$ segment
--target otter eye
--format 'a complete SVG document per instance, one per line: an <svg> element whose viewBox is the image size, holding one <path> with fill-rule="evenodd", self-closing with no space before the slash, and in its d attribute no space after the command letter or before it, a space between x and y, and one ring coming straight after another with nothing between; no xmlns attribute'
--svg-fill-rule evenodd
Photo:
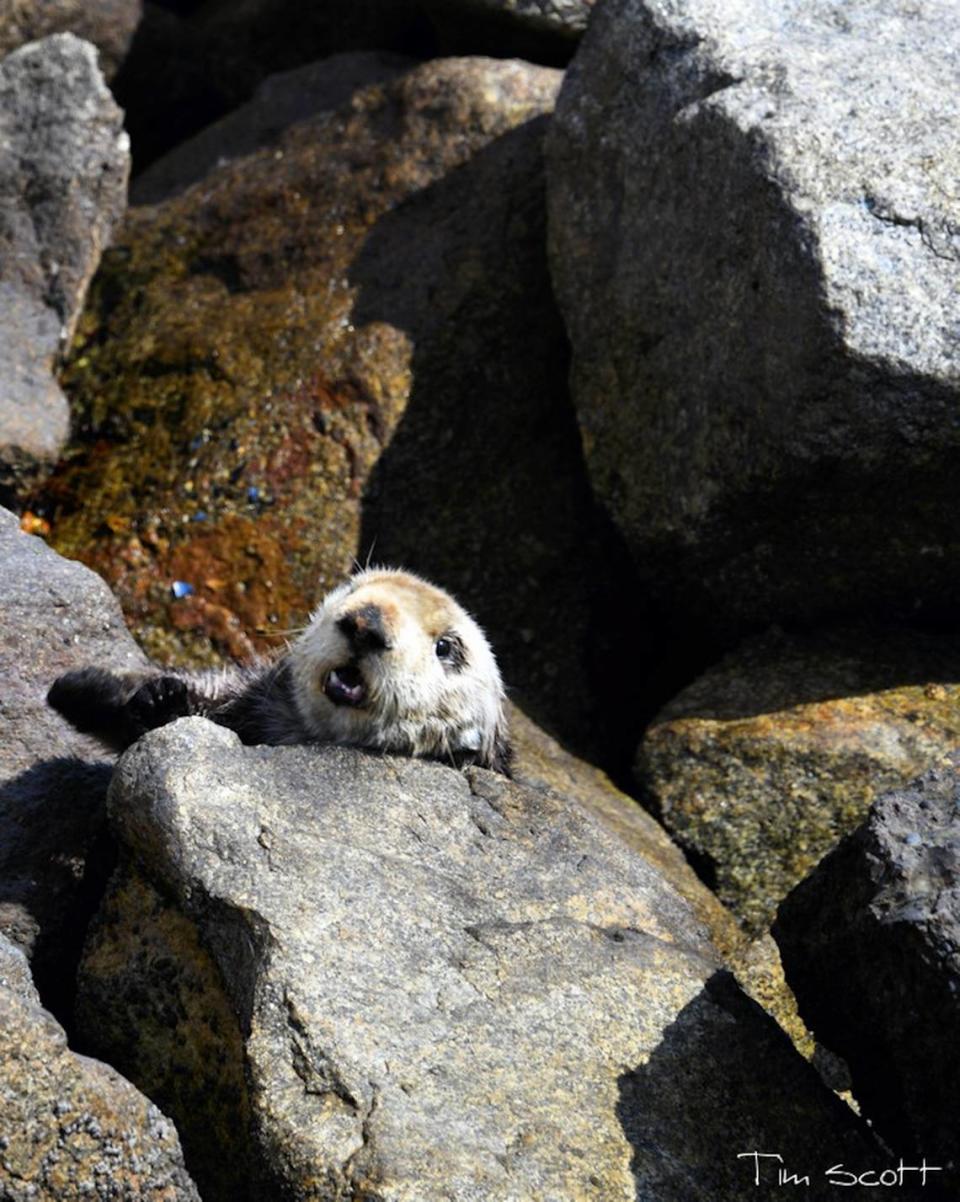
<svg viewBox="0 0 960 1202"><path fill-rule="evenodd" d="M463 644L459 636L454 632L448 632L436 640L434 646L436 655L446 668L456 671L462 670L466 663L466 656Z"/></svg>

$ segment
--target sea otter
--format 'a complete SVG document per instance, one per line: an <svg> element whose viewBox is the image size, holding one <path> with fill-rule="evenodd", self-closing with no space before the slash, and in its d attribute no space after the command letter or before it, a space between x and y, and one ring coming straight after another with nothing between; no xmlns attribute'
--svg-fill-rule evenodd
<svg viewBox="0 0 960 1202"><path fill-rule="evenodd" d="M344 743L389 752L440 759L458 765L473 763L509 775L510 752L504 715L504 690L494 655L480 627L447 592L408 572L375 567L360 572L326 596L302 634L279 656L229 668L202 672L157 668L144 672L121 674L90 667L59 676L48 693L48 703L80 731L94 735L114 750L122 751L145 732L187 715L202 715L233 730L248 744Z"/></svg>

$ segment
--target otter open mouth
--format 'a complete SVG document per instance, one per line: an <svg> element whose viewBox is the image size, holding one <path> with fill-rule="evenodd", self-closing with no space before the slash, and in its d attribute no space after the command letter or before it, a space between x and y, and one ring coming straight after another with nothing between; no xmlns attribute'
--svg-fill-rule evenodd
<svg viewBox="0 0 960 1202"><path fill-rule="evenodd" d="M362 674L356 665L348 664L330 671L324 683L323 692L334 704L353 707L361 707L367 699L367 686Z"/></svg>

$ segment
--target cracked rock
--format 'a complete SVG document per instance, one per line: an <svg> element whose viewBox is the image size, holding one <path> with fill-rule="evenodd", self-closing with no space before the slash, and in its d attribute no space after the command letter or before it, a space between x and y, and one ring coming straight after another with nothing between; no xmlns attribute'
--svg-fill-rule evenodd
<svg viewBox="0 0 960 1202"><path fill-rule="evenodd" d="M122 127L122 115L103 81L94 47L71 34L58 34L24 46L0 60L0 313L0 495L17 496L44 466L56 459L69 433L68 405L52 373L55 364L71 337L89 284L114 226L125 209L130 142Z"/></svg>
<svg viewBox="0 0 960 1202"><path fill-rule="evenodd" d="M829 0L610 0L598 8L565 80L548 149L552 270L574 350L573 386L593 484L626 537L647 587L670 610L725 636L761 621L847 610L955 612L960 596L960 549L955 500L960 428L956 420L960 366L956 297L960 283L960 152L954 132L960 119L960 32L951 1L870 0L855 5Z"/></svg>
<svg viewBox="0 0 960 1202"><path fill-rule="evenodd" d="M760 1143L797 1160L872 1163L883 1156L849 1110L828 1092L772 1021L725 974L692 907L655 868L574 802L485 772L363 754L351 748L242 748L231 731L189 718L149 734L119 761L108 804L123 849L122 864L86 949L78 1013L86 1037L175 1117L204 1200L373 1198L408 1202L425 1197L500 1202L546 1198L733 1202L751 1183L737 1150Z"/></svg>
<svg viewBox="0 0 960 1202"><path fill-rule="evenodd" d="M802 1012L820 1040L848 1061L855 1093L865 1113L892 1145L906 1148L955 1173L960 1161L960 1141L956 1120L956 1083L960 1074L960 1054L954 1034L960 1022L960 779L955 754L951 764L940 766L909 786L891 791L876 802L866 822L783 901L773 931Z"/></svg>
<svg viewBox="0 0 960 1202"><path fill-rule="evenodd" d="M41 1006L32 984L25 957L0 934L0 1198L5 1202L78 1202L82 1199L110 1199L119 1202L199 1202L197 1191L185 1169L177 1135L170 1121L110 1066L69 1051L63 1030Z"/></svg>
<svg viewBox="0 0 960 1202"><path fill-rule="evenodd" d="M60 673L92 663L118 670L140 668L146 661L126 630L119 607L102 580L82 565L62 558L35 537L22 533L14 515L0 508L0 930L28 954L45 1002L61 1013L67 1005L85 927L110 862L105 833L104 801L111 768L98 744L76 732L44 702L48 688Z"/></svg>

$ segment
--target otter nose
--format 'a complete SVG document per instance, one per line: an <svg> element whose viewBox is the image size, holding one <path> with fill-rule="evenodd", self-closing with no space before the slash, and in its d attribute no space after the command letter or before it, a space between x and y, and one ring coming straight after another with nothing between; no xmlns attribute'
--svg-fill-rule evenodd
<svg viewBox="0 0 960 1202"><path fill-rule="evenodd" d="M375 605L369 604L345 614L337 620L336 625L349 641L353 650L358 653L387 650L389 646L381 610Z"/></svg>

